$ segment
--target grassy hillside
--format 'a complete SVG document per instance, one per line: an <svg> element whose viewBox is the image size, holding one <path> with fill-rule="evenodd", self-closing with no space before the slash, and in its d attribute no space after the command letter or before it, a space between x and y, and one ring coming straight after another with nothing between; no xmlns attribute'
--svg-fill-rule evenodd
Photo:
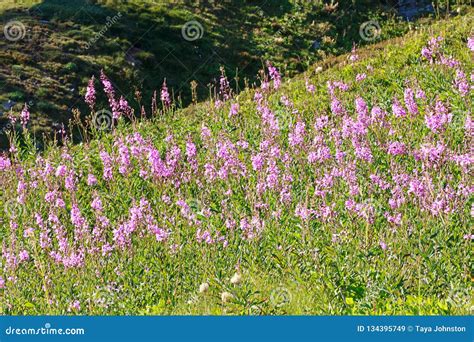
<svg viewBox="0 0 474 342"><path fill-rule="evenodd" d="M21 148L13 135L11 153L0 158L1 204L7 209L1 213L0 308L6 314L445 314L467 314L471 311L472 265L470 261L473 219L472 179L474 16L470 14L438 23L419 32L327 61L322 71L316 64L303 76L281 79L270 65L257 88L232 96L226 88L211 101L181 110L166 107L150 120L112 121L111 133L83 127L84 143L75 146L64 136L61 147L50 146L37 156L27 128L23 133L27 147Z"/></svg>
<svg viewBox="0 0 474 342"><path fill-rule="evenodd" d="M0 103L5 105L1 109L0 126L5 126L10 106L9 101L17 104L12 108L19 112L25 102L29 104L32 117L30 125L38 136L71 119L73 109L86 110L81 100L88 78L103 68L111 77L118 92L126 98L138 113L144 103L148 108L154 90L159 89L165 77L178 105L189 104L192 98L191 82L196 81L196 98L205 99L218 83L219 67L224 66L230 78L237 78L238 90L247 82L252 84L266 60L271 60L285 76L291 76L326 56L350 51L354 43L371 43L362 39L359 32L362 23L370 20L378 23L382 31L373 37L376 41L399 35L407 31L408 25L396 19L396 12L388 2L360 1L339 1L337 6L325 5L321 2L287 0L271 1L155 1L87 1L31 0L19 1L5 0L0 5L2 29L13 22L20 32L12 39L0 39ZM188 39L183 38L182 29L185 23L198 22L196 37L190 30ZM143 91L138 97L136 91Z"/></svg>

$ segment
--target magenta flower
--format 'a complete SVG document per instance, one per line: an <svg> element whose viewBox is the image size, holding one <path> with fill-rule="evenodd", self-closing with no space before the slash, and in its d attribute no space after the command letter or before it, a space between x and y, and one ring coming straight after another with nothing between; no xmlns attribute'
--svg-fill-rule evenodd
<svg viewBox="0 0 474 342"><path fill-rule="evenodd" d="M415 100L415 96L414 91L410 88L406 88L404 92L404 101L409 113L413 115L417 115L419 113L418 106Z"/></svg>
<svg viewBox="0 0 474 342"><path fill-rule="evenodd" d="M164 79L161 90L161 100L163 104L164 107L167 108L171 105L170 95L166 84L166 79Z"/></svg>
<svg viewBox="0 0 474 342"><path fill-rule="evenodd" d="M252 166L254 171L258 171L262 169L263 167L264 162L264 158L262 154L260 153L259 153L251 158L252 162Z"/></svg>
<svg viewBox="0 0 474 342"><path fill-rule="evenodd" d="M64 177L67 173L67 167L64 165L62 164L57 167L55 174L56 177Z"/></svg>
<svg viewBox="0 0 474 342"><path fill-rule="evenodd" d="M205 125L203 123L201 130L201 138L204 140L206 140L210 138L211 136L211 132L209 128Z"/></svg>
<svg viewBox="0 0 474 342"><path fill-rule="evenodd" d="M11 162L9 158L3 157L0 154L0 171L4 171L11 167Z"/></svg>
<svg viewBox="0 0 474 342"><path fill-rule="evenodd" d="M167 240L169 236L169 232L161 228L156 225L150 225L148 228L148 230L154 234L156 238L156 240L160 242L165 241Z"/></svg>
<svg viewBox="0 0 474 342"><path fill-rule="evenodd" d="M394 98L392 104L392 110L395 117L400 117L398 118L404 117L406 116L406 112L405 110L397 98Z"/></svg>
<svg viewBox="0 0 474 342"><path fill-rule="evenodd" d="M90 79L86 90L85 101L89 106L91 109L92 110L93 110L95 105L96 99L96 91L94 86L95 78L93 75Z"/></svg>
<svg viewBox="0 0 474 342"><path fill-rule="evenodd" d="M19 252L19 256L20 262L24 262L29 260L29 253L25 250L23 250Z"/></svg>
<svg viewBox="0 0 474 342"><path fill-rule="evenodd" d="M289 145L293 147L298 146L303 144L305 135L306 133L305 127L305 123L301 121L298 121L292 131L290 132L288 137Z"/></svg>
<svg viewBox="0 0 474 342"><path fill-rule="evenodd" d="M268 60L267 62L267 66L269 73L270 77L273 81L273 88L276 90L278 90L281 84L281 77L279 73L277 68L273 66L272 65Z"/></svg>
<svg viewBox="0 0 474 342"><path fill-rule="evenodd" d="M443 40L443 38L441 37L434 37L429 40L428 44L429 45L422 48L421 55L431 63L433 63L434 62L435 58L439 56L440 44Z"/></svg>
<svg viewBox="0 0 474 342"><path fill-rule="evenodd" d="M472 51L474 51L474 36L473 36L469 38L468 37L468 42L467 44L468 48Z"/></svg>
<svg viewBox="0 0 474 342"><path fill-rule="evenodd" d="M229 114L229 117L236 116L238 113L240 109L240 107L238 103L233 103L231 106Z"/></svg>
<svg viewBox="0 0 474 342"><path fill-rule="evenodd" d="M356 77L356 82L361 82L367 78L367 75L364 73L359 73L361 74L357 74Z"/></svg>
<svg viewBox="0 0 474 342"><path fill-rule="evenodd" d="M305 82L306 90L310 93L314 93L316 89L316 88L313 84L309 83L309 82L306 78Z"/></svg>
<svg viewBox="0 0 474 342"><path fill-rule="evenodd" d="M423 181L419 179L415 178L413 178L409 183L409 188L408 193L412 193L416 196L421 199L426 195L427 190L425 185Z"/></svg>
<svg viewBox="0 0 474 342"><path fill-rule="evenodd" d="M119 101L118 105L121 112L122 113L129 118L131 118L133 114L133 110L129 105L126 99L122 96L121 96L119 100Z"/></svg>
<svg viewBox="0 0 474 342"><path fill-rule="evenodd" d="M211 233L207 230L203 231L199 228L196 232L196 240L200 243L204 242L208 244L210 244L214 243L214 239L212 237Z"/></svg>
<svg viewBox="0 0 474 342"><path fill-rule="evenodd" d="M426 125L429 129L435 133L440 133L445 130L447 125L451 122L453 115L449 112L447 107L441 101L437 100L434 107L430 109L425 117L425 121Z"/></svg>
<svg viewBox="0 0 474 342"><path fill-rule="evenodd" d="M75 311L77 312L81 310L80 301L78 300L74 300L70 305L68 311Z"/></svg>
<svg viewBox="0 0 474 342"><path fill-rule="evenodd" d="M354 44L349 57L349 60L354 63L355 62L359 60L359 55L357 54L357 50L355 44Z"/></svg>
<svg viewBox="0 0 474 342"><path fill-rule="evenodd" d="M304 205L300 203L299 203L296 208L295 211L295 216L299 217L300 218L304 221L308 220L311 216L313 212L313 211L309 209Z"/></svg>
<svg viewBox="0 0 474 342"><path fill-rule="evenodd" d="M393 142L391 143L390 143L387 150L389 154L396 156L397 155L402 155L406 153L406 147L404 143L398 142Z"/></svg>
<svg viewBox="0 0 474 342"><path fill-rule="evenodd" d="M417 99L421 99L425 100L426 99L426 95L424 91L420 88L418 89L417 90L415 96Z"/></svg>
<svg viewBox="0 0 474 342"><path fill-rule="evenodd" d="M28 123L30 119L30 114L28 108L29 107L25 104L20 116L20 121L23 127L24 129Z"/></svg>
<svg viewBox="0 0 474 342"><path fill-rule="evenodd" d="M100 212L103 210L103 207L101 199L99 197L95 197L92 202L91 205L92 209L93 209Z"/></svg>
<svg viewBox="0 0 474 342"><path fill-rule="evenodd" d="M97 184L97 182L98 182L96 177L92 174L88 174L87 181L87 185L89 186L93 186Z"/></svg>
<svg viewBox="0 0 474 342"><path fill-rule="evenodd" d="M226 101L231 98L231 92L229 83L227 78L225 74L225 70L222 66L220 69L221 73L220 80L219 78L220 88L219 93L222 97L223 100ZM216 108L219 108L222 103L219 99L216 103Z"/></svg>
<svg viewBox="0 0 474 342"><path fill-rule="evenodd" d="M34 235L34 229L30 227L24 230L23 237L28 238L33 237Z"/></svg>
<svg viewBox="0 0 474 342"><path fill-rule="evenodd" d="M55 206L59 208L65 208L66 204L63 199L58 197L55 202Z"/></svg>
<svg viewBox="0 0 474 342"><path fill-rule="evenodd" d="M104 91L106 93L109 103L111 110L112 108L113 119L118 119L121 115L120 110L120 106L115 97L115 91L111 82L105 74L103 70L101 70L101 73L100 78L103 85Z"/></svg>
<svg viewBox="0 0 474 342"><path fill-rule="evenodd" d="M330 103L331 111L332 113L336 115L342 115L346 112L344 107L342 103L334 96L331 99L331 105Z"/></svg>
<svg viewBox="0 0 474 342"><path fill-rule="evenodd" d="M103 176L104 180L111 180L113 177L113 173L112 169L113 165L113 161L109 154L105 151L101 151L100 154L99 154L103 164Z"/></svg>
<svg viewBox="0 0 474 342"><path fill-rule="evenodd" d="M119 159L118 157L119 165L119 173L123 175L127 175L131 167L131 165L130 152L128 148L124 143L124 142L120 140L116 144L119 148L118 147Z"/></svg>
<svg viewBox="0 0 474 342"><path fill-rule="evenodd" d="M195 144L190 140L188 140L186 144L186 155L188 159L192 160L196 157L197 153L197 149Z"/></svg>
<svg viewBox="0 0 474 342"><path fill-rule="evenodd" d="M460 94L464 97L464 96L468 95L468 94L470 90L470 86L463 71L457 68L456 72L456 76L454 81L454 85L457 89Z"/></svg>

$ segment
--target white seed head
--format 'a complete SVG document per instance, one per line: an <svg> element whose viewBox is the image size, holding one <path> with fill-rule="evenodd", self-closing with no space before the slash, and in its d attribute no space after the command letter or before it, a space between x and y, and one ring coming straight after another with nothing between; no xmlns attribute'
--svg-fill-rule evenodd
<svg viewBox="0 0 474 342"><path fill-rule="evenodd" d="M223 303L227 303L229 301L233 298L233 295L231 293L227 292L222 292L221 297L221 299Z"/></svg>
<svg viewBox="0 0 474 342"><path fill-rule="evenodd" d="M208 291L209 289L209 284L207 283L202 283L199 288L199 293L204 293Z"/></svg>
<svg viewBox="0 0 474 342"><path fill-rule="evenodd" d="M239 273L235 273L232 277L230 281L232 284L236 285L240 284L242 280L242 276Z"/></svg>

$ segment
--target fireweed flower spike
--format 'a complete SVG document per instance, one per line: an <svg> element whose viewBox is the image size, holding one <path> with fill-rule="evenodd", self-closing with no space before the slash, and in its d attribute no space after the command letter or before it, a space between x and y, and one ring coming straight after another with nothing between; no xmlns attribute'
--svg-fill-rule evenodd
<svg viewBox="0 0 474 342"><path fill-rule="evenodd" d="M233 103L231 106L229 114L229 117L232 117L237 115L239 111L240 107L238 103Z"/></svg>
<svg viewBox="0 0 474 342"><path fill-rule="evenodd" d="M160 97L164 108L166 108L170 107L171 103L170 96L166 83L166 79L164 79L161 90L161 97Z"/></svg>
<svg viewBox="0 0 474 342"><path fill-rule="evenodd" d="M470 50L474 52L474 36L473 36L469 38L468 37L468 41L467 45Z"/></svg>
<svg viewBox="0 0 474 342"><path fill-rule="evenodd" d="M27 104L25 104L20 116L20 121L24 129L27 125L30 119L30 115Z"/></svg>
<svg viewBox="0 0 474 342"><path fill-rule="evenodd" d="M80 301L79 300L75 300L70 304L69 311L79 312L81 309Z"/></svg>
<svg viewBox="0 0 474 342"><path fill-rule="evenodd" d="M95 78L93 75L89 81L86 91L85 100L86 104L88 104L91 110L94 110L94 108L96 100L96 92L94 84L95 80Z"/></svg>
<svg viewBox="0 0 474 342"><path fill-rule="evenodd" d="M111 82L105 74L103 70L101 70L101 73L100 78L103 85L104 91L106 93L113 116L113 119L117 119L121 116L120 109L120 105L118 101L116 100L115 95L115 91L113 86Z"/></svg>
<svg viewBox="0 0 474 342"><path fill-rule="evenodd" d="M230 99L231 97L231 89L227 78L225 73L225 69L222 67L220 68L221 74L219 81L220 87L219 93L221 97L224 102ZM218 109L219 105L217 105Z"/></svg>
<svg viewBox="0 0 474 342"><path fill-rule="evenodd" d="M271 80L272 78L273 84L273 88L276 90L278 90L281 84L281 78L280 73L279 73L277 68L272 65L268 60L267 62L267 66L269 73Z"/></svg>

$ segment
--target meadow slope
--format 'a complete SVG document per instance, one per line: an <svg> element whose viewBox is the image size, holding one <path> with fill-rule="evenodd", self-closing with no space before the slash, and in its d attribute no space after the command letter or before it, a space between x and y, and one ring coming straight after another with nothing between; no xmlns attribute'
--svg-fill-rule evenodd
<svg viewBox="0 0 474 342"><path fill-rule="evenodd" d="M153 118L146 120L131 119L127 101L120 101L107 76L96 74L88 89L86 100L91 109L90 126L79 125L85 142L74 146L67 135L58 136L60 146L50 145L39 155L27 127L28 111L19 112L18 122L25 125L22 136L10 132L11 151L0 158L1 211L0 310L4 314L468 314L471 308L472 272L471 248L473 220L473 159L474 15L469 13L374 47L358 49L333 61L333 67L313 66L305 75L285 80L269 62L259 87L234 95L224 75L220 80L220 91L208 102L176 111L163 88ZM104 90L112 108L101 108L95 100Z"/></svg>
<svg viewBox="0 0 474 342"><path fill-rule="evenodd" d="M28 103L31 116L30 128L38 134L48 133L62 124L67 125L76 107L85 113L87 108L82 101L84 86L91 75L104 69L113 81L116 90L137 110L145 103L149 103L155 89L159 89L165 77L177 104L187 106L193 98L190 83L194 81L195 97L204 100L219 82L215 77L223 65L234 85L238 83L240 90L247 83L251 84L257 80L258 71L266 59L271 59L283 75L291 76L306 69L310 65L329 56L349 52L353 43L369 43L401 35L408 30L409 24L397 18L397 12L387 1L351 0L340 0L335 7L325 5L320 1L283 0L167 1L134 0L130 1L93 0L3 0L0 4L0 115L0 129L5 126L10 106L19 111L24 103ZM380 32L366 41L359 35L360 25L369 21L380 28ZM0 149L5 145L5 136L0 133ZM468 4L468 0L456 0L456 5Z"/></svg>

